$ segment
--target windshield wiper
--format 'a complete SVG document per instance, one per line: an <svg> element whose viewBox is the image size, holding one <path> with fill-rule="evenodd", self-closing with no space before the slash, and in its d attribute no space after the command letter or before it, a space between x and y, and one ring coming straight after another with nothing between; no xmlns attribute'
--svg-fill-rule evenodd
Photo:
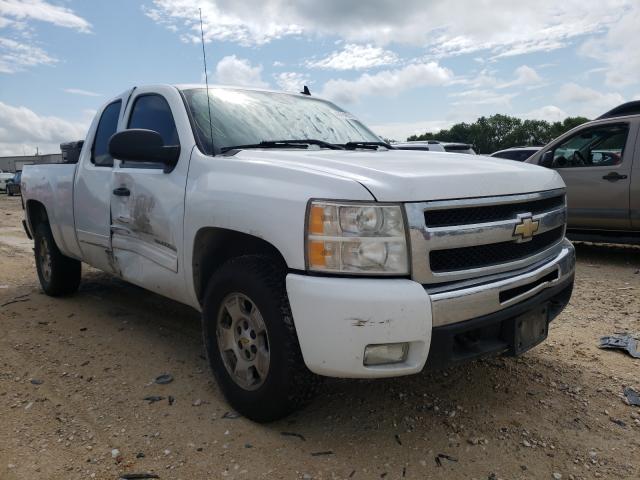
<svg viewBox="0 0 640 480"><path fill-rule="evenodd" d="M281 140L263 141L257 144L251 144L231 146L221 148L221 153L225 153L231 150L248 149L271 148L306 148L310 145L315 145L334 150L344 150L343 146L315 139L301 139L299 140Z"/></svg>
<svg viewBox="0 0 640 480"><path fill-rule="evenodd" d="M369 149L376 149L381 146L390 149L395 149L391 145L385 142L379 141L381 142L375 141L357 141L355 142L348 142L342 145L345 149L350 150L354 150L358 148Z"/></svg>

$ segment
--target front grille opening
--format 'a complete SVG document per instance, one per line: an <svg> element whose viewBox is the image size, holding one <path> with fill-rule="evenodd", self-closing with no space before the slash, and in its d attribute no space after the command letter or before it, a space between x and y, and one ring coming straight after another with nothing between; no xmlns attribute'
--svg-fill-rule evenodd
<svg viewBox="0 0 640 480"><path fill-rule="evenodd" d="M428 210L424 212L426 226L431 228L473 224L504 220L516 218L517 214L530 213L534 215L556 209L565 205L565 195L559 195L552 197L524 202L472 207L454 208L439 210Z"/></svg>
<svg viewBox="0 0 640 480"><path fill-rule="evenodd" d="M538 286L548 282L556 281L559 277L559 270L555 270L546 275L530 283L507 290L503 291L499 293L499 302L504 303L523 294L532 290Z"/></svg>
<svg viewBox="0 0 640 480"><path fill-rule="evenodd" d="M467 247L431 251L429 255L431 271L436 272L450 272L498 265L515 261L533 256L545 250L563 239L564 227L561 226L535 236L529 242L518 243L511 241Z"/></svg>

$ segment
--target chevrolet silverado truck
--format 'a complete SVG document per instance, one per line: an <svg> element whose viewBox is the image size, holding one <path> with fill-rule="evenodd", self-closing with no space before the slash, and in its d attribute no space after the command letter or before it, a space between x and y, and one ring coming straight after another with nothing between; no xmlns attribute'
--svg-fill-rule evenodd
<svg viewBox="0 0 640 480"><path fill-rule="evenodd" d="M560 136L525 161L557 170L567 186L568 211L568 237L575 240L640 244L640 101L633 101L621 105L602 115L598 119L583 124Z"/></svg>
<svg viewBox="0 0 640 480"><path fill-rule="evenodd" d="M565 236L566 212L565 186L557 172L536 166L448 153L394 150L355 118L330 102L310 96L244 88L160 85L136 87L111 100L99 110L82 145L77 163L24 166L22 181L26 231L34 240L35 263L43 291L52 296L68 295L79 289L82 262L201 311L207 358L224 396L237 411L258 422L277 419L310 401L322 377L377 378L415 374L427 367L440 368L488 355L519 355L546 339L549 324L569 302L574 280L575 253Z"/></svg>

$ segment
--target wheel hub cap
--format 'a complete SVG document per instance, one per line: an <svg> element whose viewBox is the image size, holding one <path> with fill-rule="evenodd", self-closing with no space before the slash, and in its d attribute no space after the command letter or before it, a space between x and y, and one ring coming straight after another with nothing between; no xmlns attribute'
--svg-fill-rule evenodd
<svg viewBox="0 0 640 480"><path fill-rule="evenodd" d="M52 269L51 261L51 257L46 240L43 237L40 241L39 255L39 259L41 268L41 273L45 281L49 283Z"/></svg>
<svg viewBox="0 0 640 480"><path fill-rule="evenodd" d="M226 296L219 310L216 335L220 353L226 369L235 383L247 390L255 390L263 384L269 371L270 357L268 334L261 314L254 302L244 294L238 293L233 293Z"/></svg>

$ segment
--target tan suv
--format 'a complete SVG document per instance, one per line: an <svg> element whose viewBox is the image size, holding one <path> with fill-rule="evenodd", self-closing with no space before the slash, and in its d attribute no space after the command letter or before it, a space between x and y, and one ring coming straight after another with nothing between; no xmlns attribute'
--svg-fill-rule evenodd
<svg viewBox="0 0 640 480"><path fill-rule="evenodd" d="M618 106L595 120L579 126L554 140L525 161L554 169L561 175L567 186L568 218L568 237L579 240L631 242L640 242L640 100Z"/></svg>

